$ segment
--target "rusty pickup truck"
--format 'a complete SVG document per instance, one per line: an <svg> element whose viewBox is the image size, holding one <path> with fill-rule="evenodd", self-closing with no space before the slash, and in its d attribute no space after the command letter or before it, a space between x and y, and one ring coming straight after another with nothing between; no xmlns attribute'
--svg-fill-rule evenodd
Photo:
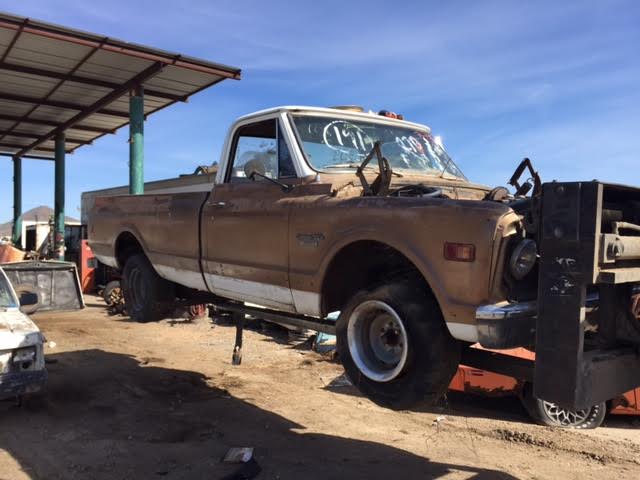
<svg viewBox="0 0 640 480"><path fill-rule="evenodd" d="M466 364L532 380L538 396L574 409L607 400L640 384L640 321L636 285L640 280L640 189L595 182L543 183L527 158L520 164L510 181L515 193L503 187L490 188L470 182L427 126L409 122L390 112L369 113L348 108L279 107L244 116L232 125L222 151L214 184L181 192L96 197L88 215L89 243L101 262L122 270L124 294L129 315L140 322L161 319L177 302L208 303L237 313L239 332L235 353L240 354L242 321L247 313L276 321L337 334L338 353L351 380L372 400L393 408L406 408L423 399L434 400L444 393L462 357ZM467 346L477 342L491 350L524 346L537 350L536 362L525 365L493 352L482 357Z"/></svg>

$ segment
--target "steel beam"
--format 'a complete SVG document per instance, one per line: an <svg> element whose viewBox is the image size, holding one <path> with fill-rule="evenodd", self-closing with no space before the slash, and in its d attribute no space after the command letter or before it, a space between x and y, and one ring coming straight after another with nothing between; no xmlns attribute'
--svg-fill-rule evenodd
<svg viewBox="0 0 640 480"><path fill-rule="evenodd" d="M25 26L28 24L29 20L28 18L25 18L16 30L16 32L13 37L6 49L0 60L3 61L7 58L12 51L14 47L21 35L23 31Z"/></svg>
<svg viewBox="0 0 640 480"><path fill-rule="evenodd" d="M39 138L39 135L33 133L29 133L10 131L0 131L0 136L7 136L19 138L26 138L35 139ZM70 137L66 137L66 143L87 144L92 142L89 140L74 138Z"/></svg>
<svg viewBox="0 0 640 480"><path fill-rule="evenodd" d="M129 167L129 193L137 195L144 193L144 94L144 89L140 86L136 86L132 92L129 99L130 129L130 135L129 142L130 146Z"/></svg>
<svg viewBox="0 0 640 480"><path fill-rule="evenodd" d="M54 215L54 251L53 256L55 259L63 261L65 256L65 241L64 237L65 231L65 137L64 133L59 133L55 139L55 192Z"/></svg>
<svg viewBox="0 0 640 480"><path fill-rule="evenodd" d="M29 117L25 118L18 116L4 114L0 113L0 120L13 121L30 124L37 125L56 127L60 125L60 122L48 120L31 118ZM83 125L75 125L71 128L77 130L93 132L104 134L114 134L117 130Z"/></svg>
<svg viewBox="0 0 640 480"><path fill-rule="evenodd" d="M60 101L22 95L0 92L0 100L4 100L22 103L26 103L40 106L47 106L64 109L82 111L91 106L77 104L72 102ZM102 108L92 113L95 113L118 117L127 118L128 113L110 109Z"/></svg>
<svg viewBox="0 0 640 480"><path fill-rule="evenodd" d="M83 76L48 70L21 65L12 64L5 62L0 62L0 69L10 71L51 78L110 89L112 90L120 88L122 84ZM145 89L146 95L169 100L185 102L189 97L185 95L178 95L159 91L152 89Z"/></svg>
<svg viewBox="0 0 640 480"><path fill-rule="evenodd" d="M64 133L68 129L100 110L125 94L131 89L156 75L164 69L164 64L158 62L153 64L143 71L133 77L128 81L119 89L115 90L101 98L93 104L60 125L52 131L20 150L16 155L21 156L36 148L42 143L54 137L60 133Z"/></svg>
<svg viewBox="0 0 640 480"><path fill-rule="evenodd" d="M20 149L25 147L24 145L11 143L9 142L0 142L0 147L8 148L13 149ZM54 149L42 147L38 147L37 150L47 152L54 152ZM24 156L17 153L13 154L12 155Z"/></svg>
<svg viewBox="0 0 640 480"><path fill-rule="evenodd" d="M38 155L24 155L20 158L26 159L45 160L52 161L55 159L52 157L50 157ZM0 156L5 157L14 158L14 154L4 152L0 152Z"/></svg>
<svg viewBox="0 0 640 480"><path fill-rule="evenodd" d="M12 234L12 243L17 247L22 248L22 159L19 157L13 157L13 221Z"/></svg>

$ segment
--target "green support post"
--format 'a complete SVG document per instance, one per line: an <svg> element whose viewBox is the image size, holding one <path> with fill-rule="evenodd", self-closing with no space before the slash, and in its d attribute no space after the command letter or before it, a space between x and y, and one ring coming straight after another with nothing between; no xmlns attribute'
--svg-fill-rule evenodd
<svg viewBox="0 0 640 480"><path fill-rule="evenodd" d="M58 134L55 139L55 192L54 215L54 253L53 257L57 260L63 261L65 256L65 240L64 236L65 232L65 134Z"/></svg>
<svg viewBox="0 0 640 480"><path fill-rule="evenodd" d="M14 198L13 207L13 220L12 241L13 245L19 248L22 248L22 159L19 157L13 157L13 194Z"/></svg>
<svg viewBox="0 0 640 480"><path fill-rule="evenodd" d="M144 194L144 173L143 169L144 165L144 94L142 86L138 86L131 94L129 104L130 126L130 136L129 140L130 146L129 171L129 194Z"/></svg>

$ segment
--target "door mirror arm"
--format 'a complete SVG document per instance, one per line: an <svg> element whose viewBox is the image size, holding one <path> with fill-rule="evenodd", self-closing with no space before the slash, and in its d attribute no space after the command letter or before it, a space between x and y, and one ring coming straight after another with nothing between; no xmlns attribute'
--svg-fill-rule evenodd
<svg viewBox="0 0 640 480"><path fill-rule="evenodd" d="M291 185L285 184L269 177L256 171L254 171L250 173L249 178L254 181L256 180L256 176L264 179L272 183L281 187L284 192L288 193L295 188Z"/></svg>

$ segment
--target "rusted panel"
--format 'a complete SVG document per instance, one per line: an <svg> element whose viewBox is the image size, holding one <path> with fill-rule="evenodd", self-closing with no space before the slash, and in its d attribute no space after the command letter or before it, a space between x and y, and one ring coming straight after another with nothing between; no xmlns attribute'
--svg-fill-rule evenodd
<svg viewBox="0 0 640 480"><path fill-rule="evenodd" d="M25 253L21 249L16 248L9 244L0 244L0 264L4 263L17 262L23 260Z"/></svg>

